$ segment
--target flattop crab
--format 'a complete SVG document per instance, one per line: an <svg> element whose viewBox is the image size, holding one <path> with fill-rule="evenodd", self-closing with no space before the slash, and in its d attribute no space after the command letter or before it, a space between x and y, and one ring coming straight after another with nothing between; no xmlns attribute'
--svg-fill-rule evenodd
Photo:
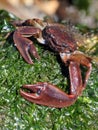
<svg viewBox="0 0 98 130"><path fill-rule="evenodd" d="M46 82L40 82L36 84L30 85L23 85L23 88L25 88L31 91L30 93L28 92L23 91L23 89L20 90L20 94L27 100L34 103L47 106L59 108L66 107L71 105L76 101L77 97L81 95L82 92L85 88L92 69L92 65L91 63L92 59L90 57L86 56L81 52L78 51L78 46L76 42L76 40L73 36L71 31L68 32L66 29L66 26L62 25L63 24L53 23L43 22L42 20L38 19L29 19L24 21L13 22L13 24L16 28L16 29L13 34L13 38L15 45L24 59L28 64L33 64L30 54L34 56L34 57L38 59L40 58L33 43L34 42L29 39L29 37L34 36L32 37L36 38L39 43L44 44L50 47L52 50L60 55L62 62L67 63L68 65L70 80L70 93L68 94L64 92L60 89L56 87L56 86ZM84 66L88 69L86 70L84 81L81 73L80 65Z"/></svg>

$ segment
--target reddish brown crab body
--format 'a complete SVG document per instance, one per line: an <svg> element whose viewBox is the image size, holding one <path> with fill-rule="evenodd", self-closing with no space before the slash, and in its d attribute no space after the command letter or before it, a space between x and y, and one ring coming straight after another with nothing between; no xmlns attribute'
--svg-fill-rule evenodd
<svg viewBox="0 0 98 130"><path fill-rule="evenodd" d="M43 35L43 37L50 47L52 49L57 52L61 53L61 52L63 53L72 52L76 50L77 46L74 38L69 35L65 30L66 28L63 26L57 25L53 25L55 26L46 26L42 33Z"/></svg>
<svg viewBox="0 0 98 130"><path fill-rule="evenodd" d="M39 58L39 56L34 45L33 46L33 41L29 40L29 37L33 36L33 37L37 39L39 43L45 44L50 47L53 51L58 53L60 56L63 62L66 64L67 61L68 65L70 80L70 90L69 94L67 94L60 89L55 86L51 84L46 82L42 82L32 85L24 85L23 88L25 88L29 89L32 93L28 93L22 90L20 90L20 94L26 99L31 102L36 103L42 105L53 107L61 108L62 107L66 107L71 105L75 102L77 98L82 92L85 88L89 77L91 72L92 67L91 62L91 58L90 58L86 56L82 53L78 51L77 52L77 47L76 40L74 36L72 31L67 29L66 26L60 24L52 23L46 23L41 20L37 19L31 19L33 20L28 20L20 22L15 22L13 23L17 28L13 35L13 38L16 46L20 53L27 63L31 64L33 63L31 58L30 55L31 54L36 58L40 59ZM85 74L84 80L82 81L83 78L82 78L80 66L81 64L87 68L87 72Z"/></svg>

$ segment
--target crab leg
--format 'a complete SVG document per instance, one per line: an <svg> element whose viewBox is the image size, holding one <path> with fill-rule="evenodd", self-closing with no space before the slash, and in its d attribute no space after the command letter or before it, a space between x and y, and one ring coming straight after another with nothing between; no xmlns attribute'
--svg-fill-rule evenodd
<svg viewBox="0 0 98 130"><path fill-rule="evenodd" d="M31 91L31 93L26 92L21 89L20 92L21 96L22 96L27 100L34 103L47 106L59 108L66 107L71 105L75 102L77 98L80 93L82 85L81 77L81 73L79 67L79 65L77 63L73 62L71 62L69 68L69 73L73 75L70 75L71 81L71 87L70 94L68 94L64 92L56 86L46 82L40 82L36 84L32 85L24 85L23 88L25 88Z"/></svg>
<svg viewBox="0 0 98 130"><path fill-rule="evenodd" d="M29 53L31 53L35 58L39 59L39 56L36 50L35 46L34 46L32 41L26 38L27 37L34 35L37 37L37 35L40 35L40 30L36 28L27 27L29 28L25 27L19 27L17 31L14 32L13 37L15 44L15 45L24 59L25 59L27 63L32 64L33 63ZM24 34L25 37L23 37Z"/></svg>
<svg viewBox="0 0 98 130"><path fill-rule="evenodd" d="M81 93L83 89L82 77L81 74L80 65L78 63L74 62L70 62L69 68L70 82L70 87L71 85L70 90L70 94L77 95L78 97Z"/></svg>

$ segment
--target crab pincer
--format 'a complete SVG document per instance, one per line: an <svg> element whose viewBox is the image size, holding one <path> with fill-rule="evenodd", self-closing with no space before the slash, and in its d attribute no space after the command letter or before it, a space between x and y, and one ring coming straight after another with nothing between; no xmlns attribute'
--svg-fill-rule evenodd
<svg viewBox="0 0 98 130"><path fill-rule="evenodd" d="M71 62L70 65L69 69L69 73L72 74L73 72L73 75L70 75L70 80L71 78L70 82L71 86L70 94L68 94L64 92L56 86L46 82L40 82L36 84L30 85L25 85L22 87L28 90L30 90L30 92L24 92L21 88L20 92L21 96L22 96L27 100L34 103L47 106L59 108L66 107L72 105L76 100L78 96L82 90L82 85L81 74L78 64L74 62Z"/></svg>
<svg viewBox="0 0 98 130"><path fill-rule="evenodd" d="M25 27L21 27L17 29L19 30L17 31L15 31L13 35L13 40L14 38L15 45L19 51L20 53L27 63L32 64L33 64L32 59L30 55L30 54L34 56L35 58L39 59L40 58L34 45L33 46L33 41L32 41L26 38L29 36L31 36L32 30L35 31L35 28L32 29L31 27L27 28L30 30L28 31L30 32L26 33L27 29ZM23 35L26 35L26 37L23 37Z"/></svg>
<svg viewBox="0 0 98 130"><path fill-rule="evenodd" d="M21 97L22 96L27 100L34 103L47 106L60 108L62 107L69 106L75 102L77 98L77 96L75 95L68 95L61 90L55 86L49 83L45 82L43 83L42 82L32 85L26 85L22 87L25 88L26 88L32 92L30 93L25 92L22 90L20 90Z"/></svg>

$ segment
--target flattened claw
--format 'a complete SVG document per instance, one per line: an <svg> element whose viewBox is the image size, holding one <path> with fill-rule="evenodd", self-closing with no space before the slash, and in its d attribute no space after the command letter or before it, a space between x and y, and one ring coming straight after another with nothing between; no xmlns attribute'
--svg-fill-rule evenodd
<svg viewBox="0 0 98 130"><path fill-rule="evenodd" d="M15 31L13 37L15 44L15 45L24 59L25 59L27 63L32 64L33 63L31 58L29 52L36 58L39 58L39 56L36 50L36 49L33 44L32 41L31 41L28 39L24 37L22 37L22 36L19 32Z"/></svg>
<svg viewBox="0 0 98 130"><path fill-rule="evenodd" d="M65 93L61 90L55 86L49 83L45 82L44 83L40 82L39 83L32 85L24 85L23 88L25 88L31 91L30 93L26 92L24 92L21 88L20 92L21 96L22 96L27 100L34 103L47 106L59 108L66 107L71 105L76 101L77 97L76 95L69 95Z"/></svg>
<svg viewBox="0 0 98 130"><path fill-rule="evenodd" d="M31 91L33 93L28 93L23 91L21 88L20 93L25 99L26 99L30 101L30 99L35 98L33 99L37 99L41 96L41 92L44 91L44 86L43 86L36 84L34 85L24 85L23 88L25 88Z"/></svg>

